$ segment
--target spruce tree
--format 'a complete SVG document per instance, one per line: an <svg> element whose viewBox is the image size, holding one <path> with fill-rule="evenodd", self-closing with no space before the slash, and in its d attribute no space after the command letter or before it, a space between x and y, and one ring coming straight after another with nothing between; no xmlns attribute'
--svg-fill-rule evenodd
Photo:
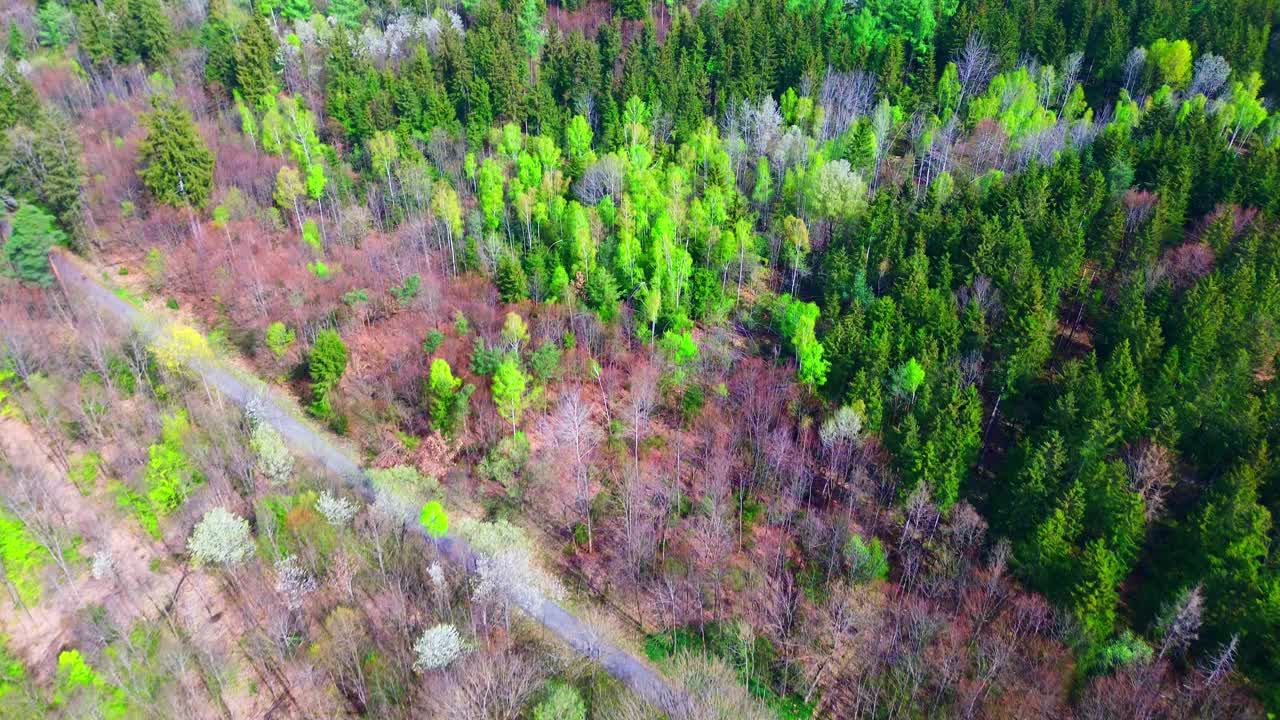
<svg viewBox="0 0 1280 720"><path fill-rule="evenodd" d="M47 254L54 245L65 244L66 236L55 227L51 216L35 205L23 203L12 217L10 237L3 247L4 259L9 273L23 281L46 287L51 285L53 278L48 263Z"/></svg>
<svg viewBox="0 0 1280 720"><path fill-rule="evenodd" d="M165 12L160 0L129 0L127 23L125 30L127 60L139 60L151 67L157 67L167 60L173 46L173 31L170 20Z"/></svg>
<svg viewBox="0 0 1280 720"><path fill-rule="evenodd" d="M190 114L173 98L163 95L155 95L152 102L153 110L143 116L143 122L148 131L138 150L142 168L139 172L150 195L155 201L173 206L187 205L203 209L209 200L213 180L214 156L207 147Z"/></svg>
<svg viewBox="0 0 1280 720"><path fill-rule="evenodd" d="M277 47L276 41L264 17L257 13L252 13L249 22L242 28L240 38L234 49L234 68L235 80L242 95L251 106L262 106L264 98L275 95L276 79L274 64Z"/></svg>

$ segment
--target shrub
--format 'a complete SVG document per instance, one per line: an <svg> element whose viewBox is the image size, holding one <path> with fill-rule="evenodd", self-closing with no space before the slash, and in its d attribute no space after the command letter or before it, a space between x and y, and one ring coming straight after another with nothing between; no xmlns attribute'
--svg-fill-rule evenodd
<svg viewBox="0 0 1280 720"><path fill-rule="evenodd" d="M427 335L423 343L423 352L429 355L434 353L440 346L443 342L445 338L444 334L438 330L431 330Z"/></svg>
<svg viewBox="0 0 1280 720"><path fill-rule="evenodd" d="M548 684L546 697L533 710L533 720L586 720L586 706L579 692L570 685L558 681L554 681Z"/></svg>
<svg viewBox="0 0 1280 720"><path fill-rule="evenodd" d="M854 534L849 540L845 548L845 552L850 564L851 577L857 582L866 582L874 580L888 580L889 568L887 557L878 538L872 538L870 544L865 543L860 535Z"/></svg>

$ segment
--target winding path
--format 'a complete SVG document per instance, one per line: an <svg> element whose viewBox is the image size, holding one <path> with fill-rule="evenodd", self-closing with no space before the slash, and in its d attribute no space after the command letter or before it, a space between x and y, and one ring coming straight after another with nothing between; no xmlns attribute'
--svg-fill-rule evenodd
<svg viewBox="0 0 1280 720"><path fill-rule="evenodd" d="M274 427L295 449L305 453L342 478L369 503L374 501L374 491L366 475L350 453L316 429L298 413L296 403L256 378L249 376L214 357L198 357L187 360L186 365L203 377L206 383L242 407L254 400L262 420ZM598 663L610 674L652 705L675 718L689 716L693 701L684 691L671 684L650 665L601 637L559 604L545 597L525 597L523 593L512 593L511 600L527 614L581 655ZM133 327L150 340L160 339L172 330L168 321L147 315L89 276L77 260L56 249L50 256L51 266L64 292L79 297L103 314ZM417 523L410 523L409 529L437 547L451 562L469 569L475 568L475 555L464 539L451 535L433 541Z"/></svg>

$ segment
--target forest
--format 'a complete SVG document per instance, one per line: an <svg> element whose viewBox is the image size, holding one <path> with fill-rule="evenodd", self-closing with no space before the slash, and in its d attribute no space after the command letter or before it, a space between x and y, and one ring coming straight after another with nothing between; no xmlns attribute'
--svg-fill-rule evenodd
<svg viewBox="0 0 1280 720"><path fill-rule="evenodd" d="M478 718L501 720L840 718L1267 718L1280 706L1280 334L1280 0L706 0L13 0L0 7L0 624L0 718Z"/></svg>

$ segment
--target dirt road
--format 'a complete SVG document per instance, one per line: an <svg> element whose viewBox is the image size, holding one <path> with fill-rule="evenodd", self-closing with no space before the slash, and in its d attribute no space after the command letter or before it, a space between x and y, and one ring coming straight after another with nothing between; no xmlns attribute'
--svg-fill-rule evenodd
<svg viewBox="0 0 1280 720"><path fill-rule="evenodd" d="M212 387L242 407L254 400L263 421L273 426L295 450L306 454L346 480L368 503L374 500L373 487L351 453L326 434L317 430L302 416L294 401L260 381L212 357L193 357L186 364ZM544 597L527 598L516 592L512 599L523 611L583 656L598 662L606 671L648 702L674 717L687 716L690 699L685 692L668 683L664 677L644 661L601 638L584 623L557 603ZM87 275L78 260L56 251L50 255L50 262L64 291L69 295L82 300L79 311L88 311L90 306L105 316L130 325L149 338L157 340L172 332L167 322L144 313ZM470 568L474 566L474 554L463 539L447 536L433 542L452 562ZM430 542L421 526L412 524L411 529Z"/></svg>

